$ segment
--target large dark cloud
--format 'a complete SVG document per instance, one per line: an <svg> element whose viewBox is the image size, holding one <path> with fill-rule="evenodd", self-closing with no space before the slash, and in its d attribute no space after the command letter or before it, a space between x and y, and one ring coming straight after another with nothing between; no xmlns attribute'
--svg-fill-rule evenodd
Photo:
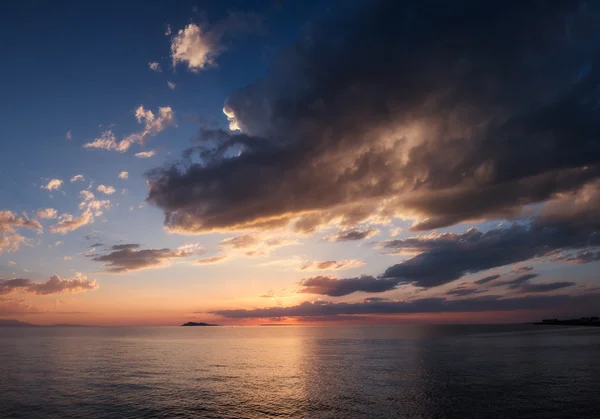
<svg viewBox="0 0 600 419"><path fill-rule="evenodd" d="M106 268L105 272L114 273L120 273L151 268L156 268L168 266L172 260L186 258L203 253L203 249L197 245L187 245L174 249L165 248L155 249L138 249L139 245L135 244L113 245L112 250L104 254L93 254L89 256L92 260L103 263Z"/></svg>
<svg viewBox="0 0 600 419"><path fill-rule="evenodd" d="M355 292L378 293L388 291L396 288L398 281L385 279L377 279L371 276L363 276L355 278L350 278L338 279L326 276L317 276L302 280L300 284L301 288L298 292L303 293L326 295L336 297L347 295Z"/></svg>
<svg viewBox="0 0 600 419"><path fill-rule="evenodd" d="M450 233L420 236L406 239L386 241L379 245L388 253L418 253L417 255L390 267L382 274L381 278L396 278L401 283L410 283L422 287L432 287L451 282L465 275L536 258L545 257L556 259L556 255L577 250L592 250L600 246L600 219L597 215L600 208L600 188L595 184L571 194L566 194L548 202L530 224L496 228L485 232L473 228L463 233ZM492 281L488 278L479 280L479 284ZM592 262L595 258L588 258L579 260Z"/></svg>
<svg viewBox="0 0 600 419"><path fill-rule="evenodd" d="M97 289L98 285L94 279L89 279L85 276L81 274L77 274L72 278L61 278L57 275L51 276L47 282L36 282L29 279L20 278L10 279L0 279L0 295L5 295L14 292L21 292L40 295L44 295L66 293L74 293Z"/></svg>
<svg viewBox="0 0 600 419"><path fill-rule="evenodd" d="M589 313L596 309L600 303L600 293L574 296L564 295L538 296L539 295L511 298L502 298L498 296L482 296L462 299L430 298L418 299L407 302L387 301L367 301L355 303L338 303L321 301L309 302L304 302L294 306L284 307L280 306L252 309L217 310L210 313L230 318L262 318L330 316L345 315L394 314L417 313L482 312L499 311L532 310L559 313L569 312L574 313Z"/></svg>
<svg viewBox="0 0 600 419"><path fill-rule="evenodd" d="M335 219L346 229L362 221L401 214L421 217L412 229L427 230L465 221L518 216L525 205L545 201L559 193L573 191L600 176L600 109L597 105L598 65L600 3L580 0L558 1L388 1L372 1L337 13L337 19L314 26L310 34L281 54L267 77L231 94L224 107L233 128L242 128L240 133L201 130L197 145L187 150L181 162L149 172L149 202L164 210L166 227L191 233L246 228L273 228L295 220L297 229L306 232Z"/></svg>

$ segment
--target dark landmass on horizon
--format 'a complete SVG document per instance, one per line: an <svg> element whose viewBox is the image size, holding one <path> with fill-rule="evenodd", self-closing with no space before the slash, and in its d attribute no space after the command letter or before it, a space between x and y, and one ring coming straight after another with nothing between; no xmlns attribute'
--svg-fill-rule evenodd
<svg viewBox="0 0 600 419"><path fill-rule="evenodd" d="M200 322L188 322L180 326L220 326L216 324L211 324Z"/></svg>
<svg viewBox="0 0 600 419"><path fill-rule="evenodd" d="M562 320L554 319L545 319L540 322L532 323L535 325L554 325L577 326L600 326L600 317L581 317L583 318L575 319Z"/></svg>

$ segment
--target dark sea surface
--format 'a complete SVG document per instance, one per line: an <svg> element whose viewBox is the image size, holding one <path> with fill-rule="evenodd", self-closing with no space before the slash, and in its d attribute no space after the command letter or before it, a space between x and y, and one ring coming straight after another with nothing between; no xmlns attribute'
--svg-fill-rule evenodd
<svg viewBox="0 0 600 419"><path fill-rule="evenodd" d="M0 417L55 418L136 418L140 417L253 418L600 418L600 328L515 325L509 326L400 326L235 327L78 328L0 328Z"/></svg>

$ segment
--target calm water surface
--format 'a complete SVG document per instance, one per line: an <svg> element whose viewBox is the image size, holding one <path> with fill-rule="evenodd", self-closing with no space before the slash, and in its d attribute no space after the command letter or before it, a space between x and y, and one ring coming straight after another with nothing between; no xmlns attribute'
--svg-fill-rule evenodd
<svg viewBox="0 0 600 419"><path fill-rule="evenodd" d="M600 418L600 328L551 328L522 325L518 326L411 326L155 328L0 328L0 417L113 418L162 417L235 418Z"/></svg>

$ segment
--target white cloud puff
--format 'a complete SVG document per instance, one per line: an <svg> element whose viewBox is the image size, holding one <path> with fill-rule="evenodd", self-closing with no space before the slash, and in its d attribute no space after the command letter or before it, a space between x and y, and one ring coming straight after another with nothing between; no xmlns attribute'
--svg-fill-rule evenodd
<svg viewBox="0 0 600 419"><path fill-rule="evenodd" d="M150 62L149 64L149 68L153 71L158 72L162 72L162 70L159 63L157 62Z"/></svg>
<svg viewBox="0 0 600 419"><path fill-rule="evenodd" d="M108 195L111 195L115 193L115 188L111 186L107 186L102 184L97 187L97 189L98 191Z"/></svg>
<svg viewBox="0 0 600 419"><path fill-rule="evenodd" d="M136 153L135 156L135 157L142 158L149 158L153 157L156 153L154 150L150 150L150 151Z"/></svg>
<svg viewBox="0 0 600 419"><path fill-rule="evenodd" d="M70 179L71 184L72 183L78 181L85 181L84 175L78 174L74 176Z"/></svg>
<svg viewBox="0 0 600 419"><path fill-rule="evenodd" d="M42 189L45 189L50 191L55 190L59 190L63 184L63 181L59 179L50 179L47 184L41 186Z"/></svg>
<svg viewBox="0 0 600 419"><path fill-rule="evenodd" d="M118 176L119 178L124 180L128 179L128 175L129 175L127 171L121 171Z"/></svg>

